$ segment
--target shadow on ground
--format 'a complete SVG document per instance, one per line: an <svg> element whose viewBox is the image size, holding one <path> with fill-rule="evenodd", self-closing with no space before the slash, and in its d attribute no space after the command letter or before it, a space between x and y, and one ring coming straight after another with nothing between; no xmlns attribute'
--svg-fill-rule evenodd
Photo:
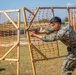
<svg viewBox="0 0 76 75"><path fill-rule="evenodd" d="M4 68L0 68L0 72L1 71L7 70Z"/></svg>

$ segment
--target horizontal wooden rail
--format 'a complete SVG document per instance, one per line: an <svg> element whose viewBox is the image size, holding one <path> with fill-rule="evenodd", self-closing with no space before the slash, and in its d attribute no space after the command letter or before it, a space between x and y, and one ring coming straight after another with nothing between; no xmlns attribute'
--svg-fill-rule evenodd
<svg viewBox="0 0 76 75"><path fill-rule="evenodd" d="M3 60L7 61L11 61L16 62L19 60L17 59L10 59L6 58ZM2 60L0 57L0 62Z"/></svg>
<svg viewBox="0 0 76 75"><path fill-rule="evenodd" d="M76 7L39 7L39 9L52 9L50 8L55 9L68 9L66 8L72 9L76 9Z"/></svg>
<svg viewBox="0 0 76 75"><path fill-rule="evenodd" d="M19 10L20 9L17 9L13 10L1 10L0 13L5 11L6 12L18 12Z"/></svg>
<svg viewBox="0 0 76 75"><path fill-rule="evenodd" d="M42 58L44 59L35 59L33 60L34 62L46 60L56 59L59 58L66 57L66 55L63 55L63 56L51 57L46 59Z"/></svg>

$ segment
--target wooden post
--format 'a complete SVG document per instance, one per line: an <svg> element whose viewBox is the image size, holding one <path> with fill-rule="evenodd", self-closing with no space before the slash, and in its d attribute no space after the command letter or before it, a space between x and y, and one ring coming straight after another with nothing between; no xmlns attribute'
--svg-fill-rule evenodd
<svg viewBox="0 0 76 75"><path fill-rule="evenodd" d="M59 50L58 41L56 41L57 43L57 48L58 52L57 54L59 57ZM54 11L53 7L51 7L52 13L52 17L54 17Z"/></svg>
<svg viewBox="0 0 76 75"><path fill-rule="evenodd" d="M68 23L70 26L70 10L67 6L68 16Z"/></svg>
<svg viewBox="0 0 76 75"><path fill-rule="evenodd" d="M18 58L17 65L17 75L20 75L20 9L18 12L18 24L17 37L18 44L17 49L17 60Z"/></svg>
<svg viewBox="0 0 76 75"><path fill-rule="evenodd" d="M33 70L33 74L36 75L35 63L34 63L33 59L33 55L31 47L31 43L29 35L29 31L26 31L27 38L28 40L28 44L30 55L32 66ZM25 8L22 8L24 20L25 27L26 25L28 27L26 16Z"/></svg>
<svg viewBox="0 0 76 75"><path fill-rule="evenodd" d="M16 29L17 31L17 40L15 44L1 57L3 58L0 58L0 60L4 60L9 61L17 62L17 75L21 74L20 73L20 10L18 9L16 10L4 10L0 11L0 13L4 13L4 15L11 21L9 22L13 22L12 23ZM17 58L15 59L13 59L9 58L11 59L5 58L14 48L17 48ZM10 16L10 15L7 14L7 12L18 12L18 25L16 24Z"/></svg>
<svg viewBox="0 0 76 75"><path fill-rule="evenodd" d="M53 7L51 7L52 13L52 17L54 17L54 11Z"/></svg>

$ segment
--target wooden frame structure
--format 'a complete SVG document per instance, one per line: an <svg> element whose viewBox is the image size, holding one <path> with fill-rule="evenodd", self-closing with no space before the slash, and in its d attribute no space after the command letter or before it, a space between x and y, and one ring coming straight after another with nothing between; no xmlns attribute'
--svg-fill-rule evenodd
<svg viewBox="0 0 76 75"><path fill-rule="evenodd" d="M16 10L4 10L0 11L0 13L3 13L13 25L16 29L17 31L17 40L15 44L1 57L0 60L1 62L2 60L16 62L17 64L17 75L21 74L20 73L20 10L18 9L14 9ZM15 48L17 48L17 56L16 57L18 58L15 59L10 59L12 58L9 59L5 57L9 55L7 54L11 54L9 53ZM15 23L11 17L6 13L10 12L9 13L13 12L17 12L18 19L17 24Z"/></svg>
<svg viewBox="0 0 76 75"><path fill-rule="evenodd" d="M33 21L37 14L40 8L41 9L51 9L52 11L52 17L54 17L54 9L66 9L68 14L68 22L70 25L70 9L76 9L76 7L38 7L36 8L36 12L34 13L25 7L22 8L24 20L25 28L27 29L26 36L27 34L28 44L30 53L31 63L32 61L33 74L36 75L35 62L38 61L46 60L53 59L61 57L65 57L63 56L59 56L59 51L58 53L58 57L50 58L48 58L45 56L40 52L39 52L44 58L45 59L33 60L33 56L31 48L35 47L34 48L38 51L38 49L36 49L36 47L31 43L29 35L29 29L31 26ZM27 11L33 15L33 17L29 25L28 26L26 15L26 11Z"/></svg>

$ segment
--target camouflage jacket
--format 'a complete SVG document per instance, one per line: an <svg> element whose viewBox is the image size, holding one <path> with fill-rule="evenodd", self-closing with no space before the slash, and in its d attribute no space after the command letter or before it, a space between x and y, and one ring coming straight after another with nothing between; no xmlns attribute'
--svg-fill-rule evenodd
<svg viewBox="0 0 76 75"><path fill-rule="evenodd" d="M60 30L56 31L56 33L52 34L50 34L54 31L53 27L49 27L45 29L47 34L48 34L50 35L42 36L42 40L46 42L50 42L54 41L59 40L65 44L65 45L70 46L76 46L76 34L73 29L72 26L68 25L66 25L66 26L61 28Z"/></svg>

